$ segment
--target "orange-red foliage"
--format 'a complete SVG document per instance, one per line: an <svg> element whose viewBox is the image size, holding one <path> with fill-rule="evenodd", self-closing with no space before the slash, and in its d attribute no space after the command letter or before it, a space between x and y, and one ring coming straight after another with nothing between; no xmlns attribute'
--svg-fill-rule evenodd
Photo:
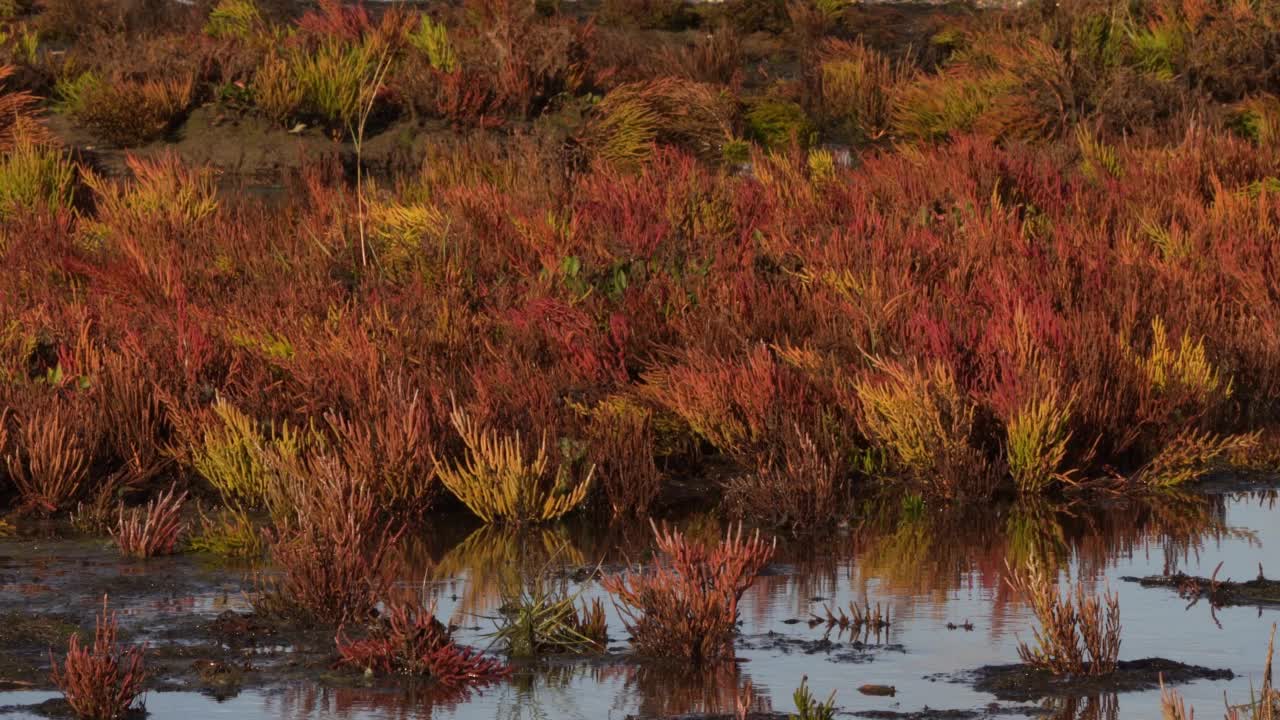
<svg viewBox="0 0 1280 720"><path fill-rule="evenodd" d="M613 595L638 651L654 657L682 657L699 666L731 658L738 617L738 601L773 555L775 544L763 542L758 533L746 538L740 525L736 531L730 530L723 542L711 549L690 541L679 531L653 527L659 555L645 572L605 576L600 582Z"/></svg>
<svg viewBox="0 0 1280 720"><path fill-rule="evenodd" d="M93 645L88 647L81 644L79 633L71 636L69 649L61 666L51 655L51 680L62 692L75 715L80 718L103 719L123 717L135 707L135 703L142 694L147 675L144 668L143 657L144 648L136 645L123 647L117 643L118 624L115 613L108 610L108 600L104 595L102 613L97 617Z"/></svg>

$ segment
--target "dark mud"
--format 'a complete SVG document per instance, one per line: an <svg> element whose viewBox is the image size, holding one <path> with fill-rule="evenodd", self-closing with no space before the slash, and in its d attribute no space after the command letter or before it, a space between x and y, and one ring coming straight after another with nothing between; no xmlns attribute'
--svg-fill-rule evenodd
<svg viewBox="0 0 1280 720"><path fill-rule="evenodd" d="M1217 607L1246 606L1280 606L1280 581L1265 578L1260 570L1258 578L1244 582L1198 577L1182 573L1160 576L1136 577L1123 577L1123 581L1134 582L1146 588L1166 588L1176 590L1181 597L1191 600L1205 599Z"/></svg>
<svg viewBox="0 0 1280 720"><path fill-rule="evenodd" d="M773 632L742 638L738 643L738 647L746 650L771 652L783 655L804 654L802 655L824 656L828 661L838 663L863 663L873 661L877 655L884 653L905 653L905 648L901 644L868 642L861 639L842 640L833 636L816 639L804 639Z"/></svg>
<svg viewBox="0 0 1280 720"><path fill-rule="evenodd" d="M0 690L13 689L25 689L43 684L48 664L48 654L51 647L65 648L71 636L81 629L74 617L54 614L44 615L19 611L10 611L0 614Z"/></svg>
<svg viewBox="0 0 1280 720"><path fill-rule="evenodd" d="M978 710L948 709L932 709L928 708L914 712L901 712L889 710L870 710L851 713L852 717L867 718L874 720L975 720L983 718L1010 717L1033 717L1050 714L1050 711L1038 706L1019 705L1015 706L1004 706L994 703L985 708Z"/></svg>
<svg viewBox="0 0 1280 720"><path fill-rule="evenodd" d="M286 175L319 158L335 157L345 166L355 166L355 149L351 141L336 141L319 128L300 126L288 130L260 117L233 112L211 103L194 109L183 125L164 138L140 147L122 149L105 144L89 131L63 116L49 113L44 121L60 140L97 172L110 176L121 176L129 173L126 161L128 157L154 158L167 153L177 154L188 165L213 167L219 171L224 187L250 186L264 189L278 185ZM401 120L389 124L367 140L361 154L363 166L372 173L385 175L414 170L425 155L427 146L453 136L445 129L432 124L422 124Z"/></svg>
<svg viewBox="0 0 1280 720"><path fill-rule="evenodd" d="M953 681L971 684L976 690L993 694L1002 701L1025 702L1048 698L1080 697L1111 693L1133 692L1159 688L1162 680L1167 685L1177 685L1199 680L1232 680L1236 675L1230 670L1201 667L1161 658L1150 658L1134 661L1121 661L1116 671L1106 676L1060 676L1022 664L986 666L953 678Z"/></svg>

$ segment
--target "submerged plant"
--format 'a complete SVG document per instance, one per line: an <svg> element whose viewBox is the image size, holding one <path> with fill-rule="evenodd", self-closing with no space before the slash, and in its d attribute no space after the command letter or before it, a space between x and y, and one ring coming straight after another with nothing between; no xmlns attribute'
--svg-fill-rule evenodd
<svg viewBox="0 0 1280 720"><path fill-rule="evenodd" d="M659 528L651 522L659 554L644 573L627 572L602 578L602 586L612 594L639 653L657 657L682 657L699 667L733 657L733 639L738 619L738 602L758 574L774 555L776 543L765 543L757 533L745 539L741 526L728 532L723 542L711 550L690 540L678 531Z"/></svg>
<svg viewBox="0 0 1280 720"><path fill-rule="evenodd" d="M575 481L567 464L561 464L552 475L545 436L531 459L527 457L519 435L504 437L493 431L481 431L462 410L454 409L452 420L466 447L464 460L457 464L437 460L437 470L445 486L474 513L487 522L535 523L556 519L576 509L585 499L594 474L594 467L580 480Z"/></svg>
<svg viewBox="0 0 1280 720"><path fill-rule="evenodd" d="M602 651L607 640L603 605L598 598L590 605L577 603L580 593L570 594L562 588L548 587L548 581L539 575L515 591L505 591L494 638L504 645L511 657L534 657L549 653L571 654Z"/></svg>
<svg viewBox="0 0 1280 720"><path fill-rule="evenodd" d="M72 635L68 651L61 666L51 655L51 680L63 694L75 715L84 720L120 720L136 708L135 704L142 695L146 674L143 661L144 648L136 645L123 647L117 643L118 624L115 612L108 610L108 600L104 595L102 613L97 617L93 645L88 647L82 645L79 633Z"/></svg>
<svg viewBox="0 0 1280 720"><path fill-rule="evenodd" d="M1039 564L1033 563L1022 573L1012 572L1008 580L1010 587L1028 599L1041 627L1035 630L1035 645L1019 642L1018 654L1026 665L1058 675L1108 675L1117 668L1121 638L1120 612L1118 596L1109 591L1100 598L1088 595L1082 583L1075 586L1074 596L1057 591Z"/></svg>

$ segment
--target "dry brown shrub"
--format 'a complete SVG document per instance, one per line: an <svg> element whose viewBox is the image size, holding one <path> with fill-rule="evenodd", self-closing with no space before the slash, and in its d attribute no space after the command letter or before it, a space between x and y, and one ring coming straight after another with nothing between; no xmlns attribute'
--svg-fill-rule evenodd
<svg viewBox="0 0 1280 720"><path fill-rule="evenodd" d="M1019 643L1019 657L1028 665L1058 675L1108 675L1117 668L1121 639L1121 628L1118 596L1109 591L1100 597L1089 595L1081 582L1076 584L1074 594L1060 593L1038 563L1033 563L1023 572L1010 571L1008 582L1011 588L1027 598L1041 626L1035 630L1035 646Z"/></svg>
<svg viewBox="0 0 1280 720"><path fill-rule="evenodd" d="M93 435L94 423L86 423L84 404L61 398L56 398L30 411L19 419L11 447L4 458L10 477L20 494L22 510L49 514L72 507L79 496L96 453L98 439Z"/></svg>
<svg viewBox="0 0 1280 720"><path fill-rule="evenodd" d="M282 572L255 601L255 606L261 611L306 625L362 624L375 616L378 603L385 597L396 572L391 553L403 532L382 519L373 490L350 474L337 460L320 454L307 461L288 462L283 471L282 503L293 510L292 516L278 519L279 526L271 537L271 557Z"/></svg>

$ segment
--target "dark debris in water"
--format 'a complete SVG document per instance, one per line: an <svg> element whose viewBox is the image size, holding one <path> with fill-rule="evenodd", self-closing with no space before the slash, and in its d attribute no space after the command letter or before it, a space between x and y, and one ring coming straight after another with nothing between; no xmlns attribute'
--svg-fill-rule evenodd
<svg viewBox="0 0 1280 720"><path fill-rule="evenodd" d="M848 663L861 663L871 661L876 654L887 652L905 652L905 648L900 644L876 643L867 643L859 640L843 641L827 637L810 640L771 632L761 635L749 636L742 639L739 644L744 649L775 652L786 655L798 654L813 655L825 655L831 662Z"/></svg>
<svg viewBox="0 0 1280 720"><path fill-rule="evenodd" d="M1242 606L1280 606L1280 581L1265 578L1260 567L1258 578L1249 581L1235 582L1229 579L1220 580L1215 577L1205 578L1179 573L1158 576L1138 577L1125 576L1122 580L1136 583L1147 588L1157 587L1175 589L1182 598L1194 601L1202 598L1207 600L1215 607Z"/></svg>
<svg viewBox="0 0 1280 720"><path fill-rule="evenodd" d="M1160 658L1149 658L1135 661L1121 661L1115 672L1101 676L1056 676L1049 672L1021 664L987 666L944 679L972 685L977 691L992 693L1002 701L1027 702L1049 697L1076 697L1099 694L1151 690L1159 687L1162 679L1166 685L1175 685L1203 679L1214 680L1232 680L1235 676L1231 670L1200 667Z"/></svg>

